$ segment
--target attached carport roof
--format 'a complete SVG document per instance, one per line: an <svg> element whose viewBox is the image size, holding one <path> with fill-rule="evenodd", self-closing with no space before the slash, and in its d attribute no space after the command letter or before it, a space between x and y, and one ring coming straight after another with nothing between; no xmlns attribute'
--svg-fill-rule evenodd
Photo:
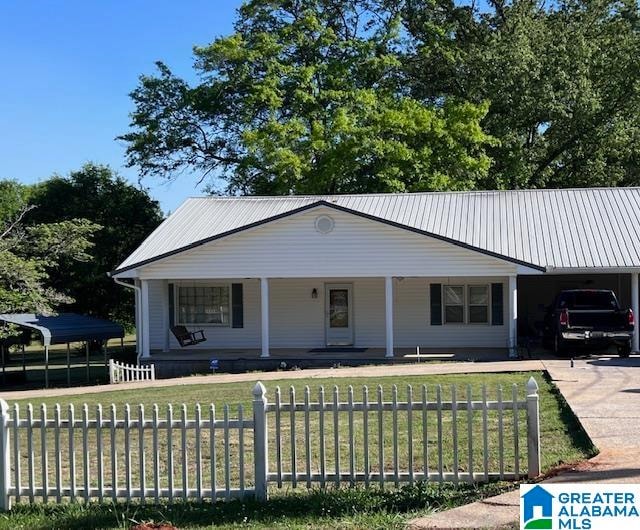
<svg viewBox="0 0 640 530"><path fill-rule="evenodd" d="M124 338L124 330L121 325L111 321L72 313L61 313L54 316L48 316L24 313L22 314L0 314L0 321L26 328L37 330L42 336L44 345L58 344L94 340L104 340L112 338Z"/></svg>

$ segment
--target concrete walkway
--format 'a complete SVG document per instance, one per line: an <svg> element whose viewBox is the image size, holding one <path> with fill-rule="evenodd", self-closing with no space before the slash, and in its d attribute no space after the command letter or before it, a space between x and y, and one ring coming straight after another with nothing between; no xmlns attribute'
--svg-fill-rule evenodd
<svg viewBox="0 0 640 530"><path fill-rule="evenodd" d="M548 360L543 362L546 369L600 453L592 459L565 471L543 482L640 483L640 379L640 357L625 359L608 356L575 361L573 368L568 360ZM519 520L519 493L518 490L411 521L408 526L412 529L425 528L452 529L505 528L516 528Z"/></svg>
<svg viewBox="0 0 640 530"><path fill-rule="evenodd" d="M32 399L41 398L137 389L146 388L156 388L181 385L215 384L243 382L302 379L402 376L457 374L538 371L544 370L544 364L538 360L525 360L519 361L485 362L463 362L406 364L341 368L309 369L292 371L256 372L237 374L221 374L165 379L108 385L0 392L0 398L7 400Z"/></svg>

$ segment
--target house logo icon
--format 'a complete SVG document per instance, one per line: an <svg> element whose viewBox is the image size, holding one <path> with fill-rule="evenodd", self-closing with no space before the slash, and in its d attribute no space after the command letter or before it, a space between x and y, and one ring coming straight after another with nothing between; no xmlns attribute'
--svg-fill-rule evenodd
<svg viewBox="0 0 640 530"><path fill-rule="evenodd" d="M542 487L537 485L525 493L522 497L521 509L523 514L524 529L540 529L551 530L553 527L553 496L547 490Z"/></svg>

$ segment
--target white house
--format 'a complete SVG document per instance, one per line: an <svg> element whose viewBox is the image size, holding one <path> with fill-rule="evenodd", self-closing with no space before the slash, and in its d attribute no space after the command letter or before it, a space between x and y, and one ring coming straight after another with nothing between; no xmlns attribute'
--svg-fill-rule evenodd
<svg viewBox="0 0 640 530"><path fill-rule="evenodd" d="M173 364L217 357L252 359L259 363L283 357L311 358L314 350L336 349L348 354L394 358L420 347L425 351L508 349L516 344L518 332L527 334L559 289L586 286L615 289L623 305L629 305L638 313L638 273L640 269L640 188L608 188L600 189L546 190L321 196L189 198L111 274L116 281L135 288L138 351L143 361L155 360ZM174 324L205 332L206 342L182 349L169 330Z"/></svg>

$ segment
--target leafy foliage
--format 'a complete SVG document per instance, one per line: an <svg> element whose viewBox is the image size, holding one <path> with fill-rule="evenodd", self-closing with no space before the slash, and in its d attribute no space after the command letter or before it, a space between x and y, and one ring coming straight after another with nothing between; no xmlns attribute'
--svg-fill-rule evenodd
<svg viewBox="0 0 640 530"><path fill-rule="evenodd" d="M128 162L146 174L174 178L184 169L222 177L230 193L333 193L488 188L630 185L640 184L640 73L636 59L640 51L639 6L635 0L564 0L549 3L526 0L492 0L480 4L446 0L311 0L250 0L240 8L234 32L194 51L200 82L193 86L172 74L167 66L159 62L157 76L143 76L132 96L135 105L131 131L122 137L128 144Z"/></svg>
<svg viewBox="0 0 640 530"><path fill-rule="evenodd" d="M100 226L87 220L75 218L51 223L28 223L35 206L29 204L31 190L13 181L1 181L0 186L0 313L25 312L50 313L60 304L72 301L65 293L50 286L49 274L63 262L85 262L90 259L89 253L93 245L90 238Z"/></svg>
<svg viewBox="0 0 640 530"><path fill-rule="evenodd" d="M49 274L51 283L54 287L74 300L69 306L70 311L116 319L124 323L130 323L133 313L133 297L130 292L119 287L107 276L107 272L115 269L163 219L158 203L150 198L147 192L128 183L106 166L87 164L79 170L72 172L66 177L56 176L35 186L31 192L34 208L29 217L31 222L40 223L40 229L70 222L74 218L81 217L101 227L93 235L92 259L77 260L70 256L58 256L56 262L51 265Z"/></svg>
<svg viewBox="0 0 640 530"><path fill-rule="evenodd" d="M492 141L478 125L488 107L443 96L437 103L420 101L405 91L405 75L400 50L404 48L401 5L380 0L344 2L323 0L295 1L252 0L240 8L234 33L195 50L196 68L203 81L194 87L173 75L167 66L158 62L158 76L142 76L139 87L131 94L137 108L132 116L133 130L121 137L128 142L128 160L145 174L155 174L170 178L183 169L219 174L227 180L226 192L252 194L382 192L473 188L487 173L490 162L483 149Z"/></svg>

